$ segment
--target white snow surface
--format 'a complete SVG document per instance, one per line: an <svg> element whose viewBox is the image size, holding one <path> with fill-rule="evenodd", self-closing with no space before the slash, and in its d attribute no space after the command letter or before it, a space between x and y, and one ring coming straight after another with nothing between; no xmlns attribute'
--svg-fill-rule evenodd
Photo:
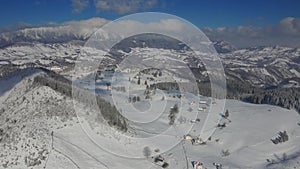
<svg viewBox="0 0 300 169"><path fill-rule="evenodd" d="M273 169L291 169L299 167L300 142L300 126L296 123L300 123L300 115L295 111L268 105L258 105L250 104L234 100L227 100L226 107L229 111L229 118L231 122L223 118L220 122L226 122L226 128L217 128L210 140L204 145L192 145L190 141L184 141L183 136L181 141L166 152L162 151L160 153L169 164L169 168L175 169L188 168L192 168L191 161L202 161L207 169L214 168L213 162L221 163L225 169L251 168L256 169L272 168ZM8 165L8 168L26 168L24 162L24 158L28 152L35 152L34 146L28 148L22 148L23 143L37 145L42 142L47 152L45 155L49 161L44 161L39 165L35 165L29 168L51 168L55 169L76 168L89 169L87 168L133 169L162 168L153 162L153 158L125 158L104 150L101 144L106 145L105 140L92 140L82 128L81 124L84 124L84 119L80 118L80 122L74 118L66 118L63 121L61 116L53 116L46 118L40 114L47 113L46 108L55 103L50 102L48 106L42 106L43 100L49 98L56 98L58 105L62 106L61 109L65 106L70 106L59 113L65 113L72 112L72 108L70 97L65 102L62 95L47 87L41 87L31 91L29 87L28 79L19 82L10 90L1 95L1 104L8 106L12 103L18 100L19 104L15 104L5 111L6 118L10 118L17 119L17 123L24 124L28 127L24 130L16 126L9 134L19 134L19 138L28 141L20 141L14 145L18 147L18 150L11 149L0 143L2 156L0 156L2 168L7 161L14 161L15 157L19 157L16 164ZM100 129L99 134L112 141L110 147L104 147L108 150L115 148L113 143L118 142L118 146L130 147L134 146L134 142L128 142L124 137L133 137L144 136L148 137L161 131L163 125L151 124L142 127L133 124L131 131L136 132L126 134L99 123ZM279 131L287 131L289 137L288 141L276 145L272 143L270 139L277 137ZM42 134L34 138L26 133L31 130L36 132L37 127ZM21 102L20 94L26 92L26 97L25 101ZM132 152L138 153L138 150L128 149L128 155L132 155ZM200 132L196 129L189 133L196 136ZM171 146L164 140L155 140L164 143L160 145ZM171 105L180 99L171 97ZM24 114L32 117L30 121L24 122L27 118ZM12 124L8 123L1 123L2 128ZM151 147L154 143L149 143L153 155L155 147ZM182 114L192 113L183 108ZM52 141L50 131L53 131L53 147L51 147ZM167 122L163 117L159 124L163 124ZM80 111L92 111L83 107ZM227 156L223 156L226 149L229 152ZM190 119L188 119L182 124L188 124ZM285 153L287 159L282 159ZM273 161L272 165L266 160ZM43 128L47 130L47 132L43 132ZM2 113L0 118L4 118ZM137 130L141 128L143 132ZM43 150L40 146L39 150Z"/></svg>

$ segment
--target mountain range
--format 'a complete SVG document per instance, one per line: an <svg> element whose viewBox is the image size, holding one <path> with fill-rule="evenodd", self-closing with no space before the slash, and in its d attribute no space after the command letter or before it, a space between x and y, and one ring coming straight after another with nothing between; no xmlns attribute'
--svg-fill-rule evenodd
<svg viewBox="0 0 300 169"><path fill-rule="evenodd" d="M133 78L128 78L132 83L132 95L140 95L139 100L132 103L136 109L148 107L148 102L153 102L156 109L166 99L171 110L175 103L185 100L183 117L174 123L190 124L197 123L196 119L189 119L190 114L194 111L203 111L200 115L207 115L207 107L196 107L194 97L183 98L169 89L180 89L174 82L179 81L186 84L184 72L177 72L172 69L172 56L179 56L182 61L192 72L197 83L202 99L207 99L206 106L215 102L209 102L211 85L208 72L201 60L190 48L178 40L161 35L153 34L147 34L130 37L115 45L103 58L103 62L99 63L96 82L101 86L94 90L100 92L95 101L84 85L92 81L88 78L93 74L82 74L73 71L79 57L85 59L100 55L96 49L83 50L84 44L95 31L109 21L102 19L95 18L78 22L69 22L61 24L48 24L43 26L21 25L17 27L0 31L0 143L1 147L0 160L1 168L95 168L100 166L106 168L161 168L154 159L148 158L141 160L125 159L113 155L98 148L92 140L87 138L79 123L86 119L96 131L99 124L101 129L96 132L100 137L109 138L127 146L134 144L130 141L122 140L122 134L141 137L150 136L170 125L168 121L169 117L167 108L159 121L144 128L124 118L122 113L128 106L118 109L117 104L113 105L108 89L115 90L123 97L123 88L114 86L106 81L118 66L128 57L137 55L137 60L132 60L133 68L152 57L154 63L165 69L152 69L148 67ZM222 62L226 76L228 101L225 108L229 110L230 118L222 118L216 126L215 132L208 141L198 147L183 141L171 150L163 153L164 161L172 168L191 168L189 161L200 159L204 161L206 166L213 167L212 162L219 161L229 168L293 168L299 165L299 149L297 145L299 141L300 85L300 49L280 46L266 46L246 48L237 48L227 42L220 40L213 40L212 42ZM277 146L272 140L276 140L283 132L287 130L289 141L280 142ZM144 98L145 92L154 88L162 90L156 94ZM79 108L85 118L80 118L73 107L75 103L80 104ZM79 85L72 88L71 84L75 76ZM93 112L96 104L102 110L100 114ZM78 92L78 99L74 98L72 89ZM153 149L153 154L158 153L159 149ZM199 131L191 130L196 136ZM109 127L102 126L106 121ZM134 83L137 79L143 83ZM162 98L163 91L168 92ZM262 104L267 105L254 105L249 103ZM170 80L165 83L159 80ZM126 99L125 105L129 104ZM168 79L168 75L173 78Z"/></svg>

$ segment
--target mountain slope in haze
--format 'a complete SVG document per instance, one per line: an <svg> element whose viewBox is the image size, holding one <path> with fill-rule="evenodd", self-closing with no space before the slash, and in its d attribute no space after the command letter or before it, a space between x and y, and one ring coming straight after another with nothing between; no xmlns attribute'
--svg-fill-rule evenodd
<svg viewBox="0 0 300 169"><path fill-rule="evenodd" d="M233 52L226 54L220 56L225 66L225 70L228 76L239 81L243 81L251 83L253 85L262 87L266 88L275 86L282 87L288 87L290 86L299 87L300 81L299 82L300 74L300 64L299 60L300 54L300 49L296 48L292 48L282 47L277 46L275 47L262 47L243 49L237 50Z"/></svg>
<svg viewBox="0 0 300 169"><path fill-rule="evenodd" d="M293 99L291 101L289 95L299 93L300 75L299 64L300 49L295 48L278 47L261 47L236 50L230 53L220 54L227 78L227 88L228 98L240 99L254 103L261 103L250 98L256 98L258 94L260 98L264 98L265 93L279 93L275 90L286 90L284 98L287 98L284 104L279 104L279 101L265 101L262 103L277 105L298 109L300 103ZM83 52L80 44L68 43L44 44L36 43L34 44L18 44L0 49L1 56L0 57L0 77L16 69L26 67L43 67L57 72L67 77L72 77L71 72L79 55L89 57L100 51L92 50ZM123 43L117 44L113 50L103 58L103 62L101 66L105 69L106 65L116 65L122 63L123 59L137 52L141 53L146 50L140 46L152 47L148 51L154 52L159 52L161 56L170 54L170 52L178 55L184 58L184 62L190 67L197 80L201 81L200 86L201 94L209 96L210 86L209 78L205 67L200 59L194 56L192 51L185 50L184 46L178 50L169 49L181 44L175 40L169 45L154 48L157 41L163 41L172 42L168 38L151 35L147 35L143 40L139 41L134 37L127 39ZM279 100L279 97L272 94L273 100Z"/></svg>
<svg viewBox="0 0 300 169"><path fill-rule="evenodd" d="M0 33L0 47L2 47L24 42L29 43L35 42L46 43L58 43L69 42L75 40L86 40L97 30L103 25L109 21L101 18L91 18L91 19L80 21L74 21L66 22L62 24L57 24L45 26L29 28L25 27L25 28L14 31Z"/></svg>
<svg viewBox="0 0 300 169"><path fill-rule="evenodd" d="M237 48L231 44L231 43L220 40L218 41L213 41L214 45L214 47L218 53L229 53L234 51L238 49Z"/></svg>
<svg viewBox="0 0 300 169"><path fill-rule="evenodd" d="M240 49L236 49L226 42L220 41L213 42L217 51L218 51L228 77L234 80L250 83L252 85L264 88L277 87L295 87L300 86L300 71L299 66L300 49L296 48L281 47L277 46L273 47L261 47ZM45 65L62 67L66 67L70 64L74 63L79 54L83 43L52 43L44 44L38 43L32 44L27 42L27 44L17 44L1 49L2 56L0 57L1 64L10 63L21 65L26 63L34 63L42 66ZM198 59L192 59L194 54L188 50L189 48L177 40L161 35L148 34L144 35L139 35L128 38L115 45L108 55L109 56L114 59L121 59L130 53L132 48L141 49L146 47L156 49L165 49L179 51L178 54L183 55L189 55L188 65L194 68L202 64L198 57Z"/></svg>

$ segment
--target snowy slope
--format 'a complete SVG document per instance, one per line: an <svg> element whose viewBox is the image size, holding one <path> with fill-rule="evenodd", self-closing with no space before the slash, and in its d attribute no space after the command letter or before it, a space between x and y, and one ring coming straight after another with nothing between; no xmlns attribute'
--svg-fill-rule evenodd
<svg viewBox="0 0 300 169"><path fill-rule="evenodd" d="M136 113L148 113L146 117L140 114L131 120L155 119L152 123L140 124L133 121L129 123L130 127L128 133L123 133L106 125L104 118L91 126L90 119L95 117L84 115L96 113L86 105L79 105L79 121L75 118L74 103L72 99L46 86L38 86L32 85L32 77L41 72L20 72L0 79L0 167L17 168L24 168L28 167L37 168L98 168L135 168L139 169L150 168L162 168L154 163L151 157L147 159L143 158L143 146L148 144L151 149L153 158L160 153L169 164L169 168L191 168L191 160L202 161L207 168L214 168L211 163L216 162L223 164L224 168L272 168L277 169L298 167L300 159L300 149L299 145L300 137L300 116L293 110L288 110L268 105L254 105L228 99L226 107L230 113L229 120L222 119L220 124L226 123L226 127L222 129L215 124L210 124L216 129L210 140L204 145L193 146L190 141L183 141L183 135L188 133L188 128L193 126L190 135L199 136L210 106L212 102L208 101L207 109L198 111L199 105L199 99L210 100L209 98L200 98L189 93L181 93L177 91L165 91L159 90L147 100L143 93L146 88L145 81L150 85L159 82L190 82L183 66L198 67L202 66L200 60L194 60L192 51L182 51L148 48L133 48L130 53L120 52L125 56L136 55L130 60L133 67L129 67L131 80L126 77L118 77L112 85L113 91L107 91L106 82L112 79L104 77L96 82L96 90L125 114ZM299 62L300 50L281 47L264 47L238 50L220 55L225 65L229 78L248 81L252 84L263 86L279 85L284 87L299 86ZM37 44L31 45L16 45L0 49L0 63L7 66L11 64L24 67L31 63L54 70L69 77L71 69L80 53L80 46L71 43L63 44ZM169 128L169 112L176 102L182 110L175 124L184 128L175 127L168 133L163 133L161 138L137 142L134 138L147 138L158 134ZM125 81L129 83L130 96L141 96L141 101L129 105L126 93L113 89L126 85ZM270 140L276 138L279 131L288 131L289 141L275 145ZM159 69L150 69L146 72L138 72L140 67L153 68L153 62L157 63L156 68L162 69L162 75L151 81L152 74L156 73ZM91 49L82 54L97 57L98 51ZM108 55L109 63L118 63L116 57ZM92 81L88 77L82 81L83 87ZM136 158L126 158L115 155L122 148L122 155ZM109 96L115 93L120 98L115 98L117 102ZM85 74L77 74L77 77L90 76L89 72ZM138 75L141 79L141 85L137 85ZM200 123L195 121L199 111ZM181 62L177 63L175 57L180 56ZM184 94L185 98L178 98L179 94ZM153 114L161 111L165 103L162 114ZM125 66L123 61L117 66ZM159 145L159 153L154 151ZM140 60L146 63L139 66ZM181 130L175 133L174 128ZM84 131L80 123L85 125ZM124 135L130 139L123 139ZM192 105L193 100L197 103ZM87 134L95 140L90 139Z"/></svg>
<svg viewBox="0 0 300 169"><path fill-rule="evenodd" d="M0 97L1 112L0 113L0 146L1 150L0 163L1 168L27 168L31 167L42 168L44 165L50 151L51 141L50 134L51 130L60 128L69 124L66 122L75 117L74 111L72 109L72 100L60 94L45 86L39 86L33 85L33 78L43 72L36 69L27 69L25 70L16 72L11 76L0 79L1 86L3 90Z"/></svg>
<svg viewBox="0 0 300 169"><path fill-rule="evenodd" d="M157 121L143 125L135 123L130 123L131 127L128 133L121 132L106 125L100 121L92 130L83 129L81 124L85 124L86 118L79 117L80 123L74 118L73 101L69 98L45 86L32 86L32 78L37 72L25 77L20 76L18 81L14 80L17 76L6 79L11 82L5 93L1 95L1 107L5 110L0 113L1 119L1 154L0 159L1 167L14 168L91 168L128 169L161 168L150 158L142 158L143 150L138 148L132 149L136 144L128 139L124 139L124 136L131 138L144 138L156 135L168 127L168 112L175 103L180 103L182 119L175 122L177 126L184 125L194 125L191 135L196 136L200 133L199 129L203 123L208 110L199 113L200 123L192 123L191 120L195 120L195 112L187 109L197 110L198 104L189 104L197 97L187 94L185 98L172 97L175 93L170 92L158 91L152 97L151 103L154 108L158 108L163 94L168 102L165 112ZM165 138L169 137L178 139L179 143L173 145L171 141L164 141L164 139L153 140L147 144L151 149L151 156L155 157L160 153L172 169L191 168L191 161L202 161L207 168L214 168L212 162L222 163L224 168L251 168L255 169L268 168L280 169L285 168L290 169L299 166L300 138L299 114L293 110L288 110L268 105L255 105L233 100L227 100L226 107L229 111L229 120L223 118L220 123L226 122L226 127L221 129L215 123L216 129L210 140L203 145L192 145L190 141L183 141L183 135L186 131L177 133L171 132L165 135ZM289 137L288 141L276 145L271 142L277 135L279 131L287 131ZM113 154L112 147L127 147L128 157L127 158ZM83 114L89 113L93 114L94 110L79 104L78 109ZM133 93L138 95L140 90L144 89L146 85L138 85L133 81ZM132 104L137 108L147 108L148 101L142 98L141 102ZM154 146L160 144L160 152L154 153ZM138 158L131 158L136 154ZM287 154L284 160L283 154ZM88 131L90 137L86 136ZM267 162L267 159L273 163Z"/></svg>
<svg viewBox="0 0 300 169"><path fill-rule="evenodd" d="M213 168L212 162L222 163L224 168L251 168L255 169L268 168L274 168L279 169L283 168L290 169L299 166L299 152L300 128L297 124L300 120L299 116L295 111L291 111L276 107L265 105L254 105L228 99L227 106L230 112L230 118L232 122L226 127L222 129L218 129L212 137L211 141L209 141L204 145L194 146L188 141L183 141L171 150L162 154L166 160L170 163L171 168L186 168L186 163L191 168L190 162L194 160L203 162L207 168ZM122 158L111 154L104 151L86 136L79 125L76 125L59 130L55 133L54 142L54 146L69 157L74 160L77 165L81 168L107 168L121 168L125 169L138 168L161 168L154 165L151 160L143 159L138 159ZM278 145L273 144L270 139L276 137L277 133L285 129L289 135L289 141ZM229 150L230 154L226 157L222 157L222 150ZM283 162L282 157L285 152L288 158ZM274 164L270 165L266 159L274 160ZM59 157L55 158L51 155L54 161ZM54 166L49 166L49 168L54 168ZM69 164L71 168L73 164Z"/></svg>

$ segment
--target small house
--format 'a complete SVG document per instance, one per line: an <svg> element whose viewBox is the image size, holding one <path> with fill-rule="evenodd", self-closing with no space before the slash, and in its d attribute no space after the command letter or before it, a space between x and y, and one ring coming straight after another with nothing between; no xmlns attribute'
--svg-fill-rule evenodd
<svg viewBox="0 0 300 169"><path fill-rule="evenodd" d="M194 138L190 135L189 134L185 135L184 136L184 140L190 141Z"/></svg>
<svg viewBox="0 0 300 169"><path fill-rule="evenodd" d="M194 145L199 145L204 144L206 143L201 140L201 139L197 137L198 138L193 138L191 141L193 146Z"/></svg>
<svg viewBox="0 0 300 169"><path fill-rule="evenodd" d="M199 106L198 111L204 111L204 110L201 106L200 108Z"/></svg>
<svg viewBox="0 0 300 169"><path fill-rule="evenodd" d="M192 161L193 169L203 169L203 163L201 162L196 161Z"/></svg>
<svg viewBox="0 0 300 169"><path fill-rule="evenodd" d="M208 102L204 100L202 100L198 102L200 103L198 104L206 104Z"/></svg>

